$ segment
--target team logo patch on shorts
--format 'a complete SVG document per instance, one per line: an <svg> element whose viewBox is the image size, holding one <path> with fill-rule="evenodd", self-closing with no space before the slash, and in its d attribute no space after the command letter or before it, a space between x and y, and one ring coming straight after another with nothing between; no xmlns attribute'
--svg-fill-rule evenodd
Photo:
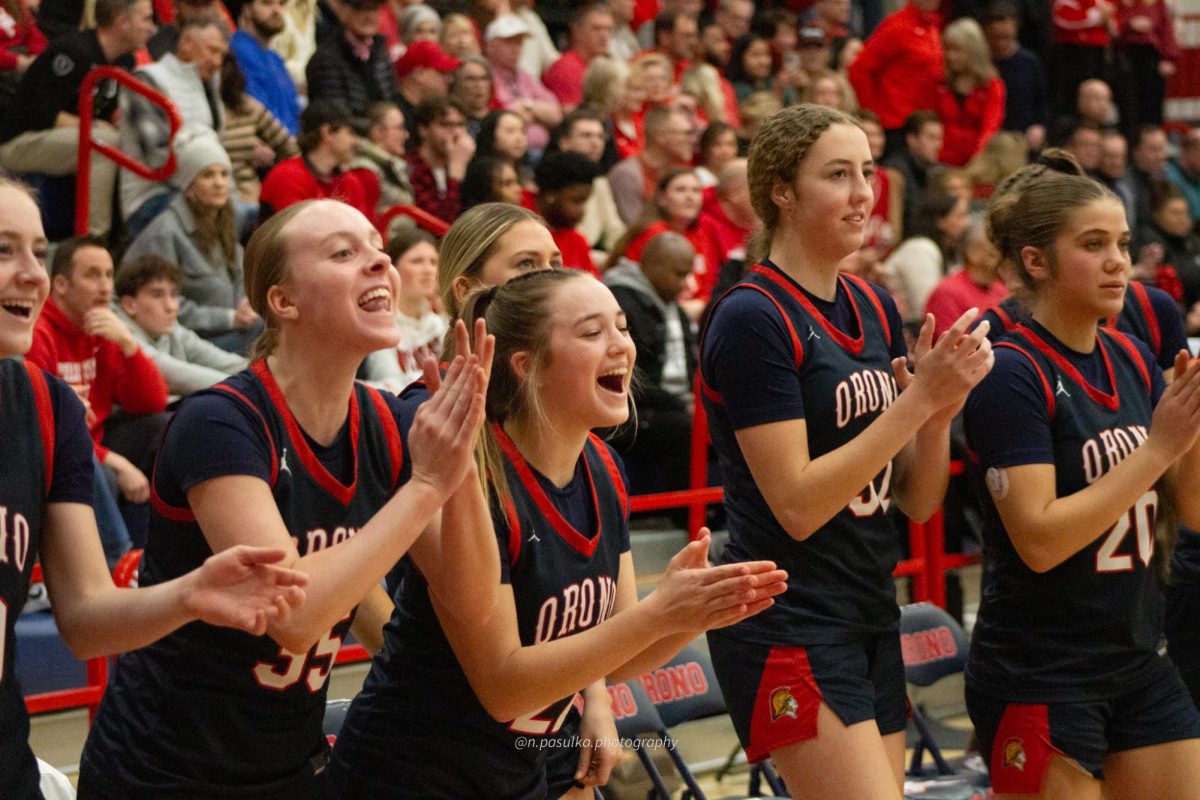
<svg viewBox="0 0 1200 800"><path fill-rule="evenodd" d="M1022 739L1015 737L1009 739L1004 743L1003 758L1003 765L1007 768L1015 768L1021 771L1024 771L1027 759Z"/></svg>
<svg viewBox="0 0 1200 800"><path fill-rule="evenodd" d="M797 719L798 704L791 692L789 686L775 688L771 693L769 699L771 710L771 721L775 722L785 716Z"/></svg>

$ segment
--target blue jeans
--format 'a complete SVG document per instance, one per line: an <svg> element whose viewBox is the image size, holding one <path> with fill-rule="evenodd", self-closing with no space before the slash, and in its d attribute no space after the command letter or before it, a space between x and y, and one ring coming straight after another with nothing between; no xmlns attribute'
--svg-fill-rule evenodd
<svg viewBox="0 0 1200 800"><path fill-rule="evenodd" d="M103 466L93 453L94 469L95 473L93 506L102 546L110 571L116 563L132 546L129 532L117 503L118 489L114 473Z"/></svg>

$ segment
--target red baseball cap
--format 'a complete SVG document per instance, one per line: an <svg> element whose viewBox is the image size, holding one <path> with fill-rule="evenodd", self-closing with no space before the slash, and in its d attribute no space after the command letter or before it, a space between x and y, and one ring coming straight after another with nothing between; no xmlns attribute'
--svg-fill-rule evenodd
<svg viewBox="0 0 1200 800"><path fill-rule="evenodd" d="M450 72L459 68L463 62L445 52L437 41L422 40L411 43L401 58L395 64L396 73L398 77L403 77L413 70L419 68L431 68L441 72Z"/></svg>

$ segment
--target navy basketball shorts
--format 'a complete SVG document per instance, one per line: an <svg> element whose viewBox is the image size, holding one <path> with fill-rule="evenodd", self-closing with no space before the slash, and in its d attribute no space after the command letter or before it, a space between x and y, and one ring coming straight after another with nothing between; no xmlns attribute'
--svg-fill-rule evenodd
<svg viewBox="0 0 1200 800"><path fill-rule="evenodd" d="M847 644L780 645L776 646L751 643L721 631L710 631L708 637L714 668L740 741L751 764L767 758L771 752L818 736L817 712L821 703L825 703L846 726L874 719L882 736L905 730L908 714L905 679L898 631L864 636L861 640Z"/></svg>
<svg viewBox="0 0 1200 800"><path fill-rule="evenodd" d="M1055 754L1071 760L1098 780L1103 780L1103 761L1107 754L1153 745L1200 737L1200 715L1173 665L1165 658L1155 659L1153 679L1134 690L1105 700L1038 704L1005 702L966 687L967 710L975 727L981 753L988 757L993 790L997 793L1039 793L1050 761Z"/></svg>

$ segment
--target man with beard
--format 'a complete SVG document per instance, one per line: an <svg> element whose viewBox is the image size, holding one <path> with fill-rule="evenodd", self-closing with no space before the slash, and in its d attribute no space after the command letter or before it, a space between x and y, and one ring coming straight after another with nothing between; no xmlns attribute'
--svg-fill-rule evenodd
<svg viewBox="0 0 1200 800"><path fill-rule="evenodd" d="M242 6L238 19L238 30L231 39L230 47L246 79L246 93L259 101L294 135L299 131L299 110L297 89L281 57L268 47L270 40L284 29L284 7L287 0L250 0Z"/></svg>

